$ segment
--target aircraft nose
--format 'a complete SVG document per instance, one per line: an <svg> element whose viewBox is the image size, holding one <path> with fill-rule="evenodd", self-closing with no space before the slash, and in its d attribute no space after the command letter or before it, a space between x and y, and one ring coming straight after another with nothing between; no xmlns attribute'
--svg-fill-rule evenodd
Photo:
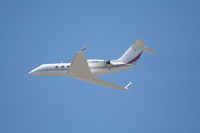
<svg viewBox="0 0 200 133"><path fill-rule="evenodd" d="M34 76L37 76L39 67L36 67L36 68L32 70L29 72L27 73Z"/></svg>
<svg viewBox="0 0 200 133"><path fill-rule="evenodd" d="M27 73L34 76L40 76L41 74L40 69L41 71L41 65L35 68L29 72Z"/></svg>
<svg viewBox="0 0 200 133"><path fill-rule="evenodd" d="M28 72L28 74L33 75L34 75L35 71L36 70L30 70L32 71Z"/></svg>

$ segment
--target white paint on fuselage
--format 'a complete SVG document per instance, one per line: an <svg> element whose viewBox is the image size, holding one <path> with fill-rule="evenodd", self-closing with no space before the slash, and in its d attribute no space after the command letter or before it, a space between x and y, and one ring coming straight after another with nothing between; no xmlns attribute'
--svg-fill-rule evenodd
<svg viewBox="0 0 200 133"><path fill-rule="evenodd" d="M89 68L90 68L91 73L97 76L100 75L107 74L115 72L117 72L128 69L133 67L134 66L130 64L126 64L120 63L116 64L114 60L110 62L112 63L107 65L105 60L98 60L94 59L96 60L87 60ZM37 76L70 76L69 69L71 63L57 63L53 64L43 64L37 67L31 71L30 70L29 74Z"/></svg>

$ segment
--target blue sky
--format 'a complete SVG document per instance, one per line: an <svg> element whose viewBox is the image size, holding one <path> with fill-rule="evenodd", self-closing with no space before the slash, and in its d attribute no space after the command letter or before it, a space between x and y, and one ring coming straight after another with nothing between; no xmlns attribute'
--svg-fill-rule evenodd
<svg viewBox="0 0 200 133"><path fill-rule="evenodd" d="M199 61L200 53L199 37L200 33L200 3L197 1L182 0L184 1L172 0L165 1L157 0L129 0L117 1L113 0L107 1L82 0L60 1L49 1L37 0L39 1L19 0L0 0L0 46L1 74L0 79L1 83L0 92L0 132L3 133L64 133L68 132L73 133L108 133L112 132L117 133L175 133L179 132L184 133L200 133L200 96L199 83L200 65ZM158 55L143 54L136 68L102 77L104 79L123 86L130 81L133 81L133 86L127 92L90 84L66 77L34 77L27 74L33 68L43 63L70 62L77 51L86 43L89 47L86 53L87 58L112 59L118 58L136 39L143 39L147 45L158 52Z"/></svg>

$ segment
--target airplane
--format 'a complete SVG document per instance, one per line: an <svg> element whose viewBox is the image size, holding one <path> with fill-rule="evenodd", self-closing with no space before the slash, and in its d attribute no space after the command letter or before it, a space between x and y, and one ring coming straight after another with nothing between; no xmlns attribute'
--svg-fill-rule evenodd
<svg viewBox="0 0 200 133"><path fill-rule="evenodd" d="M84 54L87 48L87 47L82 48L80 52L76 53L71 63L65 63L47 64L43 64L30 71L29 74L35 76L66 76L70 77L84 81L95 84L100 85L111 88L113 88L121 90L126 90L131 87L132 83L133 82L129 82L125 87L121 87L117 85L108 82L101 79L99 79L99 76L106 74L108 74L125 70L135 67L139 58L140 58L143 51L153 54L157 53L145 46L144 45L144 41L142 40L136 40L135 44L131 45L129 49L119 58L114 60L107 60L91 59L87 60Z"/></svg>

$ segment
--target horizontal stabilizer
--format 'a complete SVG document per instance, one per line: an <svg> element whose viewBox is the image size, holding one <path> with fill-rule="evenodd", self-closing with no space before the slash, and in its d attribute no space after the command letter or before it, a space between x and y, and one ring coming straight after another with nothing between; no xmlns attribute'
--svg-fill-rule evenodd
<svg viewBox="0 0 200 133"><path fill-rule="evenodd" d="M157 52L148 48L149 47L144 47L144 49L143 50L148 53L152 54L156 54Z"/></svg>
<svg viewBox="0 0 200 133"><path fill-rule="evenodd" d="M129 89L131 87L132 83L133 82L129 82L124 88L125 89Z"/></svg>

